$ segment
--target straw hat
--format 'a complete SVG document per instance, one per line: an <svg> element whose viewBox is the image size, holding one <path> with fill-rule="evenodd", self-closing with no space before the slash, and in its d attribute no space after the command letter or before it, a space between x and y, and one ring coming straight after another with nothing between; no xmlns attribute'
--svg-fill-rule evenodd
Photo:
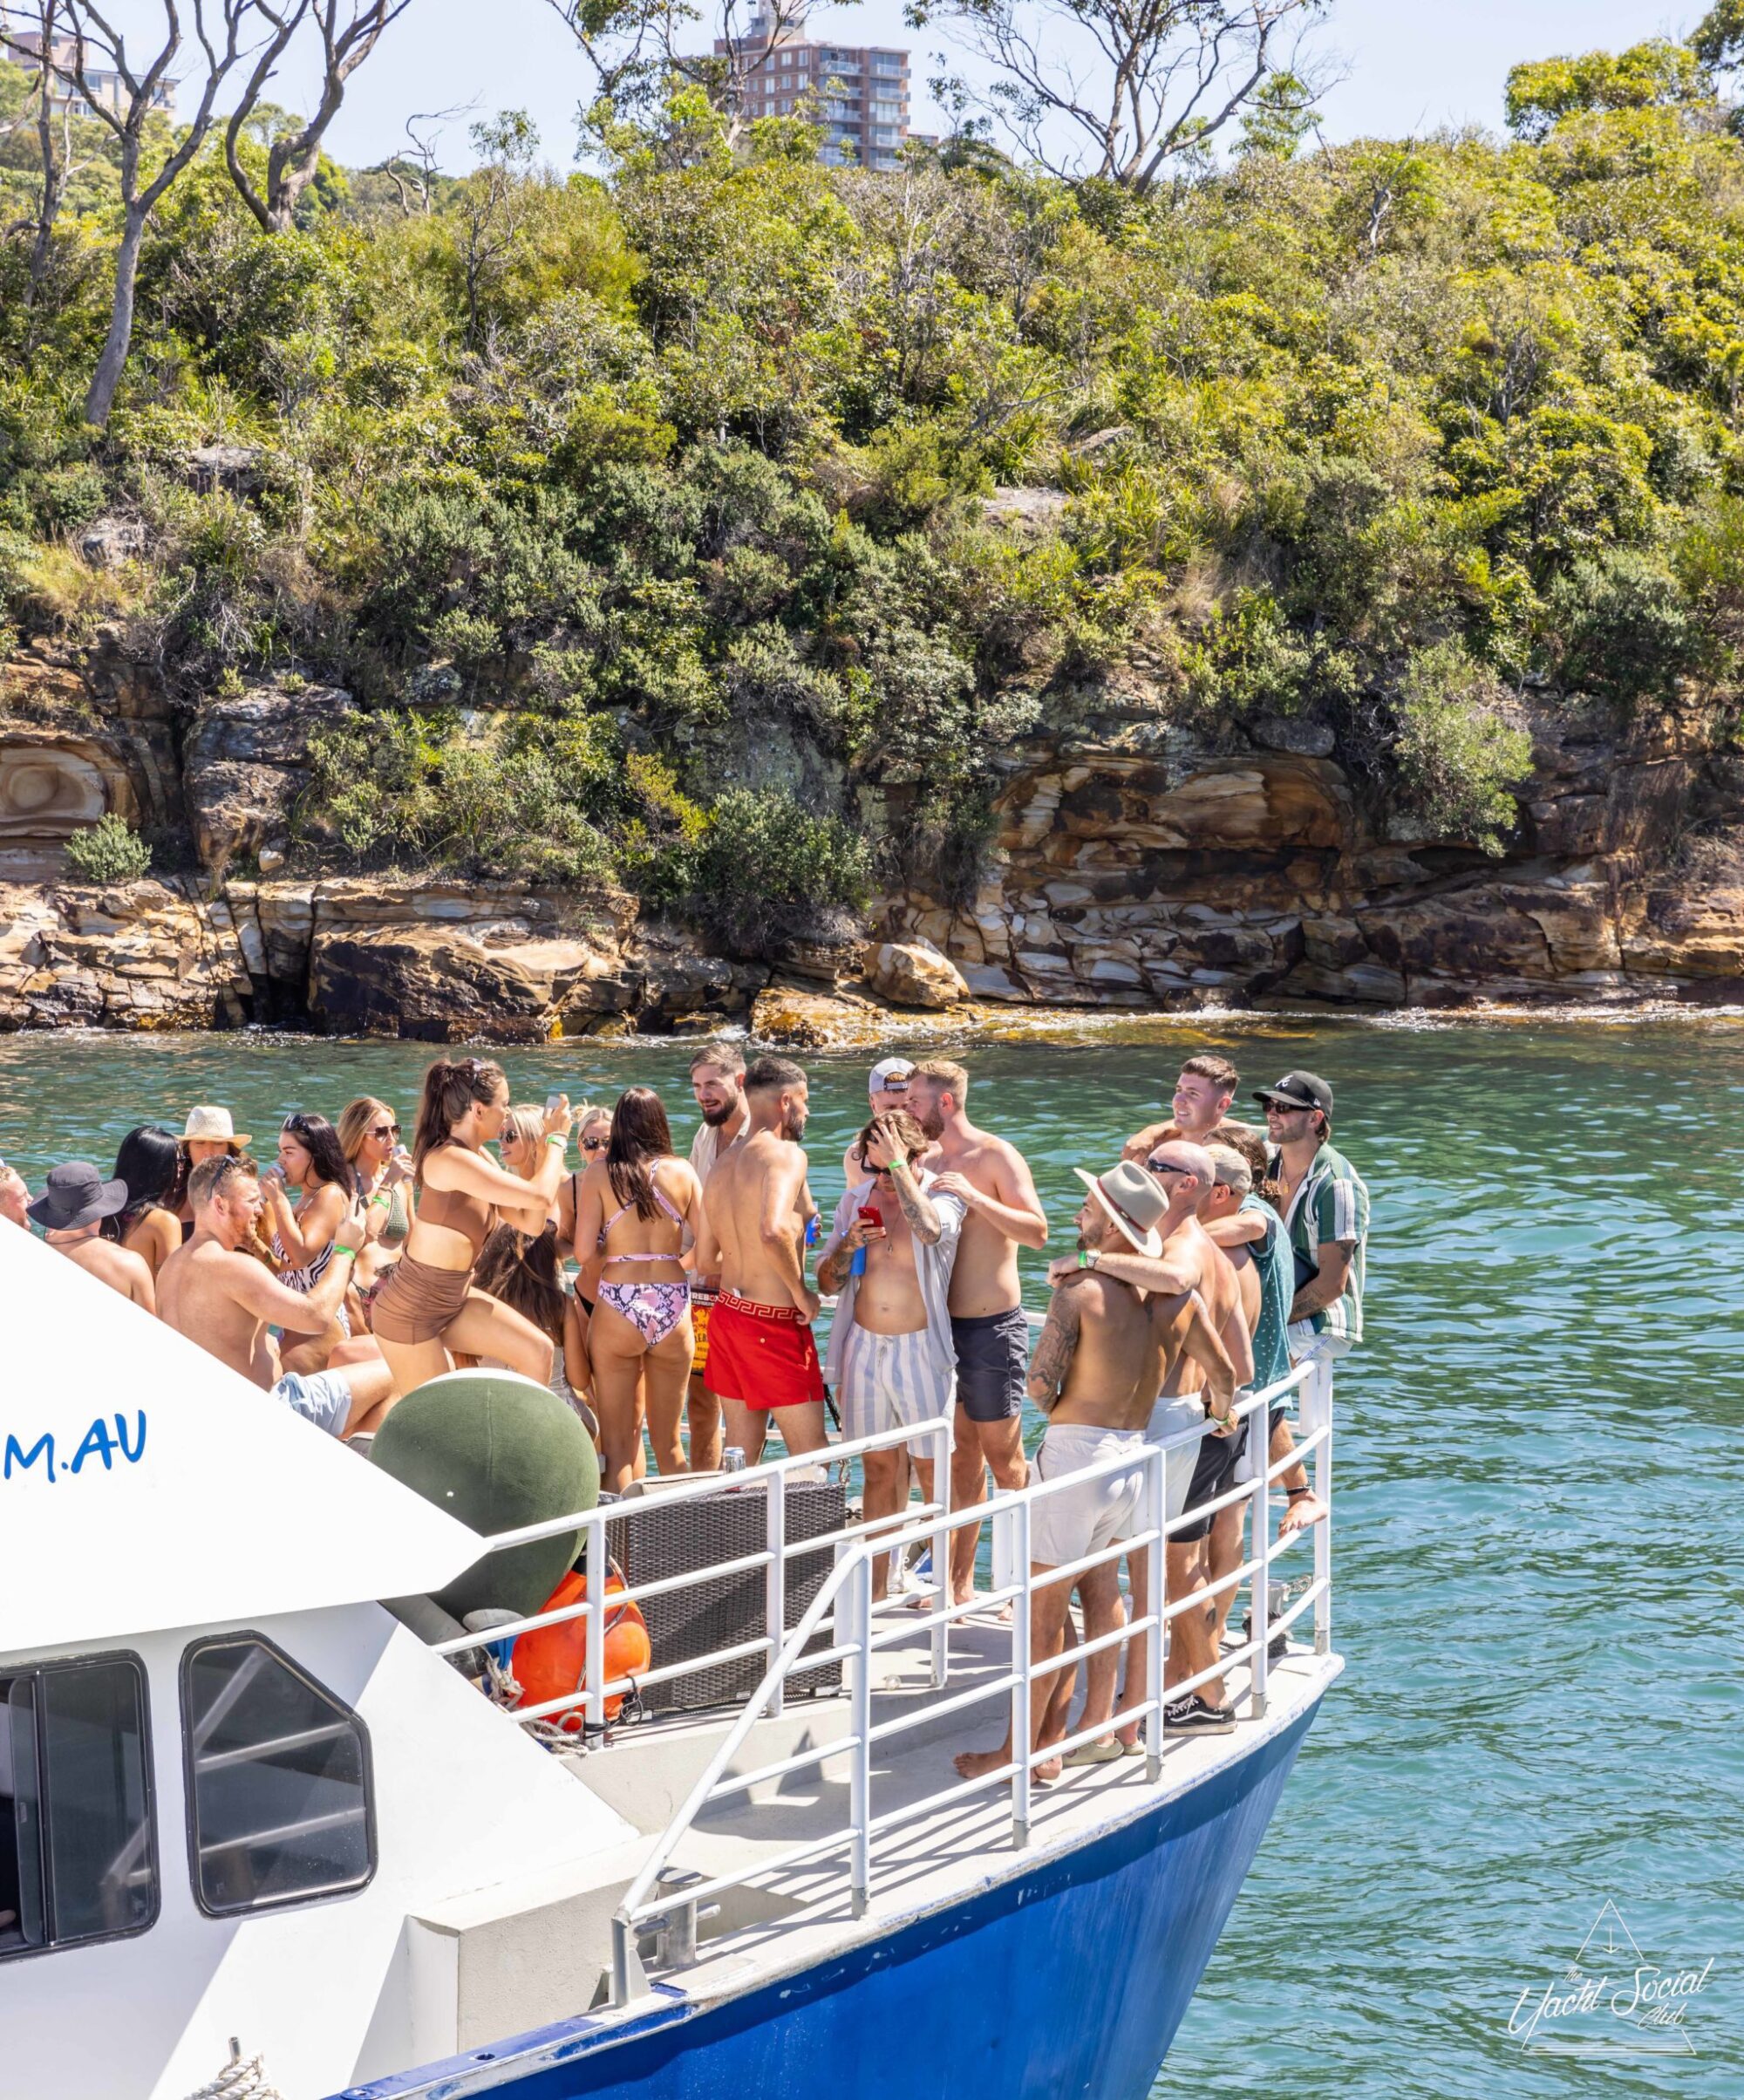
<svg viewBox="0 0 1744 2100"><path fill-rule="evenodd" d="M224 1142L235 1151L251 1143L251 1135L235 1133L230 1110L216 1106L196 1106L188 1112L182 1136L183 1141Z"/></svg>
<svg viewBox="0 0 1744 2100"><path fill-rule="evenodd" d="M1163 1244L1155 1224L1168 1209L1168 1199L1156 1182L1135 1162L1123 1162L1099 1178L1080 1169L1073 1169L1137 1251L1153 1259L1161 1256Z"/></svg>

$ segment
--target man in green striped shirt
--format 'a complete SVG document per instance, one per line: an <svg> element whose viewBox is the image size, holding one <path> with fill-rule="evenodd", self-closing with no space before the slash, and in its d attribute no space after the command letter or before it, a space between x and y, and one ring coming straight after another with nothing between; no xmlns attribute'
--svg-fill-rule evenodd
<svg viewBox="0 0 1744 2100"><path fill-rule="evenodd" d="M1255 1096L1265 1108L1269 1136L1277 1149L1276 1168L1283 1190L1284 1218L1295 1258L1297 1288L1291 1311L1289 1343L1291 1360L1330 1361L1362 1340L1362 1302L1369 1209L1369 1191L1349 1162L1331 1143L1332 1088L1317 1075L1298 1070Z"/></svg>

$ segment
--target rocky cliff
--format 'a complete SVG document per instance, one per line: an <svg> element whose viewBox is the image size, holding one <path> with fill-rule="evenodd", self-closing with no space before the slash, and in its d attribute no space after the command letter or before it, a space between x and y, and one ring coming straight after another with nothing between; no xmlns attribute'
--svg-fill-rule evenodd
<svg viewBox="0 0 1744 2100"><path fill-rule="evenodd" d="M750 1017L760 1031L815 1042L875 1031L888 1006L964 1017L965 1002L1156 1007L1255 1002L1451 1005L1478 998L1602 1002L1744 999L1744 867L1723 828L1744 795L1740 766L1702 709L1640 729L1561 706L1534 717L1535 768L1509 853L1502 861L1420 837L1318 722L1280 719L1212 735L1164 720L1141 681L1104 685L1004 758L996 839L974 897L959 903L915 891L882 901L864 941L792 944L752 963L706 953L692 935L644 918L630 896L577 897L518 884L296 874L289 831L309 728L351 708L344 692L295 681L245 691L178 716L154 676L115 642L78 658L40 648L13 658L0 687L0 1030L53 1026L204 1028L260 1020L445 1040L695 1026ZM124 885L82 886L67 879L65 841L108 810L144 828L181 871ZM1694 824L1707 842L1673 853Z"/></svg>

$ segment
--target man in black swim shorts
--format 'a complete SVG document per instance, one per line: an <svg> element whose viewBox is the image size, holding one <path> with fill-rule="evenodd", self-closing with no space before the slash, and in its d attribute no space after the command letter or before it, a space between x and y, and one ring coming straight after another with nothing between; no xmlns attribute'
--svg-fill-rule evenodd
<svg viewBox="0 0 1744 2100"><path fill-rule="evenodd" d="M936 1191L960 1197L967 1210L951 1274L949 1301L957 1375L951 1488L951 1506L959 1510L984 1500L989 1469L1000 1490L1022 1488L1028 1479L1022 1444L1022 1412L1028 1372L1028 1323L1022 1308L1017 1250L1044 1247L1048 1230L1028 1166L1015 1147L971 1125L964 1110L970 1078L962 1065L935 1058L915 1065L909 1081L909 1107L936 1148L924 1163L937 1173ZM953 1536L951 1559L951 1599L965 1603L972 1594L980 1526L965 1524Z"/></svg>

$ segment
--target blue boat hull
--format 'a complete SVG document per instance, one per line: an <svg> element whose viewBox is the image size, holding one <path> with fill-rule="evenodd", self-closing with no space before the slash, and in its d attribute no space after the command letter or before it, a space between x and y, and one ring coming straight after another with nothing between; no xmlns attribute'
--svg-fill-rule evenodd
<svg viewBox="0 0 1744 2100"><path fill-rule="evenodd" d="M531 2100L746 2100L751 2095L828 2090L831 2100L1143 2100L1187 2008L1276 1806L1318 1701L1286 1729L1204 1783L1066 1853L819 1965L701 2008L679 1994L628 2026L583 2017L413 2073L353 2087L341 2100L454 2100L478 2090Z"/></svg>

